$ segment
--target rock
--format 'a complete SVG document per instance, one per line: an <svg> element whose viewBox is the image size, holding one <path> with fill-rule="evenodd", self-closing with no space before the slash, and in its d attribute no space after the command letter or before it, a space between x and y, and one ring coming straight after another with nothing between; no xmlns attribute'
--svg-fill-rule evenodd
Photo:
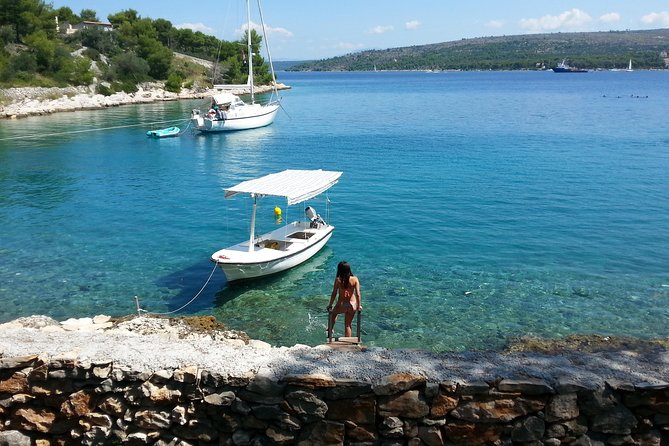
<svg viewBox="0 0 669 446"><path fill-rule="evenodd" d="M198 376L198 371L199 373L198 367L194 366L188 366L190 367L181 368L174 371L174 379L176 382L187 383L196 383Z"/></svg>
<svg viewBox="0 0 669 446"><path fill-rule="evenodd" d="M393 416L411 418L420 418L429 414L430 408L418 390L410 390L403 393L384 397L380 397L378 413L382 416Z"/></svg>
<svg viewBox="0 0 669 446"><path fill-rule="evenodd" d="M286 395L286 400L290 406L290 407L299 418L306 422L312 422L324 418L328 410L327 404L312 393L304 391L294 391Z"/></svg>
<svg viewBox="0 0 669 446"><path fill-rule="evenodd" d="M391 395L409 390L422 385L427 381L424 377L407 373L396 373L382 378L379 383L373 386L372 389L376 395Z"/></svg>
<svg viewBox="0 0 669 446"><path fill-rule="evenodd" d="M635 416L626 408L622 406L618 406L606 412L594 415L590 427L592 431L609 434L626 435L630 434L635 427L637 426L638 422Z"/></svg>
<svg viewBox="0 0 669 446"><path fill-rule="evenodd" d="M376 399L371 397L361 397L356 399L344 400L346 399L338 400L328 401L328 410L325 417L330 420L348 420L359 425L371 425L375 424L376 418Z"/></svg>
<svg viewBox="0 0 669 446"><path fill-rule="evenodd" d="M475 401L467 402L459 406L450 412L450 415L458 419L471 422L484 423L489 423L508 422L522 416L542 410L544 407L544 403L536 400L529 400L522 398L517 398L513 399L502 399L487 401Z"/></svg>
<svg viewBox="0 0 669 446"><path fill-rule="evenodd" d="M295 384L303 387L322 388L326 388L335 387L335 380L331 377L327 375L321 374L310 374L306 375L289 375L284 377L281 381L287 384Z"/></svg>
<svg viewBox="0 0 669 446"><path fill-rule="evenodd" d="M418 436L423 443L428 446L440 446L444 444L444 443L441 431L438 427L432 427L422 426L418 428Z"/></svg>
<svg viewBox="0 0 669 446"><path fill-rule="evenodd" d="M545 418L547 422L562 421L577 418L579 414L579 411L577 403L577 394L565 394L563 395L557 395L551 398L548 403L545 410Z"/></svg>
<svg viewBox="0 0 669 446"><path fill-rule="evenodd" d="M14 357L4 358L0 358L0 370L5 369L14 369L25 368L35 366L39 362L38 355L27 355L29 356Z"/></svg>
<svg viewBox="0 0 669 446"><path fill-rule="evenodd" d="M538 379L515 380L507 379L503 379L498 385L497 387L500 392L518 392L527 395L536 395L551 394L555 393L554 389L550 386L545 381Z"/></svg>
<svg viewBox="0 0 669 446"><path fill-rule="evenodd" d="M545 429L545 421L535 416L531 416L518 421L514 425L511 434L511 439L515 442L520 442L524 443L541 440L544 435Z"/></svg>
<svg viewBox="0 0 669 446"><path fill-rule="evenodd" d="M430 415L433 417L444 417L452 410L458 405L459 400L456 398L447 395L439 394L433 399L431 406Z"/></svg>
<svg viewBox="0 0 669 446"><path fill-rule="evenodd" d="M204 397L204 401L209 404L216 406L231 406L234 401L235 401L236 397L235 393L230 391L226 391L218 394L211 394Z"/></svg>
<svg viewBox="0 0 669 446"><path fill-rule="evenodd" d="M297 444L299 446L339 445L344 444L344 438L345 428L343 423L324 420L307 426L300 434Z"/></svg>
<svg viewBox="0 0 669 446"><path fill-rule="evenodd" d="M10 378L0 380L0 394L6 393L9 394L26 393L29 387L28 378L26 374L22 372L16 372L9 377Z"/></svg>
<svg viewBox="0 0 669 446"><path fill-rule="evenodd" d="M10 430L6 431L0 431L0 446L32 446L31 438L19 431L15 430Z"/></svg>
<svg viewBox="0 0 669 446"><path fill-rule="evenodd" d="M399 438L404 436L404 423L400 418L396 417L385 417L379 427L379 431L384 437L393 438Z"/></svg>

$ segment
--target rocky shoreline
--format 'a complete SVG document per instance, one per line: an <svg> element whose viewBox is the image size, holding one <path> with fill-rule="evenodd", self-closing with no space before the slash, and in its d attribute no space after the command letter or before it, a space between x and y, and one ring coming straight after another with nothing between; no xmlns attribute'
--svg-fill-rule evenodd
<svg viewBox="0 0 669 446"><path fill-rule="evenodd" d="M428 445L472 446L521 444L527 446L667 445L669 440L669 350L664 342L628 343L605 337L581 337L568 344L573 348L548 354L535 351L446 353L436 354L413 350L390 350L378 347L341 350L326 345L275 347L224 327L213 316L172 318L96 316L59 322L44 316L34 316L0 324L0 445L88 445L111 444L168 446L255 445ZM544 343L530 348L546 349Z"/></svg>
<svg viewBox="0 0 669 446"><path fill-rule="evenodd" d="M31 316L0 325L0 357L21 356L36 354L47 358L67 355L79 360L96 362L110 360L129 367L152 370L190 365L212 369L224 374L263 373L279 378L287 374L323 374L336 378L344 378L372 382L392 373L406 372L420 375L429 380L459 379L472 380L499 377L513 378L532 377L552 381L559 376L582 382L603 384L608 380L669 385L669 348L667 342L620 340L604 337L584 337L534 345L529 340L514 346L507 352L434 353L412 350L394 350L378 347L341 350L324 345L313 347L298 345L290 347L273 347L260 340L252 340L244 333L227 329L212 317L162 318L130 316L118 319L101 316L59 322L45 316Z"/></svg>
<svg viewBox="0 0 669 446"><path fill-rule="evenodd" d="M66 87L62 88L56 87L49 88L39 87L11 88L0 90L0 119L14 119L70 111L99 109L124 105L140 104L187 99L203 99L215 94L216 90L210 88L198 87L183 89L179 94L166 91L161 83L145 83L138 86L138 91L134 93L119 92L108 96L95 93L95 86ZM271 86L260 86L256 88L256 94L271 91ZM291 88L279 82L276 89L283 90ZM246 90L228 90L234 94L245 94Z"/></svg>

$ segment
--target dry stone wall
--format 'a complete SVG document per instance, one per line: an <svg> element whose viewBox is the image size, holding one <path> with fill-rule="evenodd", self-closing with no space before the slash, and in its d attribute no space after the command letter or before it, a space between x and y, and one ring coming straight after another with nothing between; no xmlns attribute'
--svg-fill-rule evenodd
<svg viewBox="0 0 669 446"><path fill-rule="evenodd" d="M226 376L194 367L155 371L140 371L116 366L112 363L85 364L73 359L42 359L37 356L0 358L0 445L219 445L336 445L340 444L371 445L575 445L669 445L669 389L667 385L637 385L621 382L608 382L604 385L590 386L564 379L551 383L535 379L513 380L491 378L490 382L429 382L421 376L400 373L387 376L375 383L333 379L322 375L294 375L275 380L260 375Z"/></svg>

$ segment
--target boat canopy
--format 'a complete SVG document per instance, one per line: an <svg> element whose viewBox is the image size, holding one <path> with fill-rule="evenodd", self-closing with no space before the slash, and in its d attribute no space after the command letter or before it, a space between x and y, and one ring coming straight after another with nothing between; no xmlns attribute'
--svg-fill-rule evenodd
<svg viewBox="0 0 669 446"><path fill-rule="evenodd" d="M228 104L234 103L238 98L237 96L231 93L227 92L223 92L213 96L212 98L215 104L219 105Z"/></svg>
<svg viewBox="0 0 669 446"><path fill-rule="evenodd" d="M289 205L297 204L319 195L337 183L343 172L316 170L287 170L240 183L235 186L225 189L225 198L230 198L240 193L247 193L254 197L269 196L285 197Z"/></svg>

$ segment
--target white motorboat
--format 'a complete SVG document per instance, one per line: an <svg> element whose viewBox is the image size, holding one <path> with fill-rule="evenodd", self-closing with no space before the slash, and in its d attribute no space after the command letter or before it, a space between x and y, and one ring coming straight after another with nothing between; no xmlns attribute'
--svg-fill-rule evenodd
<svg viewBox="0 0 669 446"><path fill-rule="evenodd" d="M286 199L289 206L309 200L326 191L338 182L342 172L315 170L285 170L285 171L246 181L225 190L225 199L240 194L249 194L253 201L253 207L249 239L245 241L213 253L210 259L221 267L229 281L265 276L289 269L302 263L309 259L322 249L330 238L335 227L329 224L310 206L305 209L306 219L302 221L295 221L268 233L255 237L255 224L258 198L267 196L282 197Z"/></svg>
<svg viewBox="0 0 669 446"><path fill-rule="evenodd" d="M246 0L247 18L248 23L247 30L247 48L248 74L247 83L240 86L248 88L250 96L250 102L246 103L237 95L227 92L222 92L211 97L210 109L204 114L198 109L192 110L191 121L193 128L202 132L218 132L251 129L267 126L273 122L280 106L276 86L276 79L268 43L262 11L258 0L258 7L263 35L272 77L272 90L269 100L265 104L256 103L254 87L252 33L251 34L252 25L250 7L250 0ZM222 90L224 86L219 86Z"/></svg>

